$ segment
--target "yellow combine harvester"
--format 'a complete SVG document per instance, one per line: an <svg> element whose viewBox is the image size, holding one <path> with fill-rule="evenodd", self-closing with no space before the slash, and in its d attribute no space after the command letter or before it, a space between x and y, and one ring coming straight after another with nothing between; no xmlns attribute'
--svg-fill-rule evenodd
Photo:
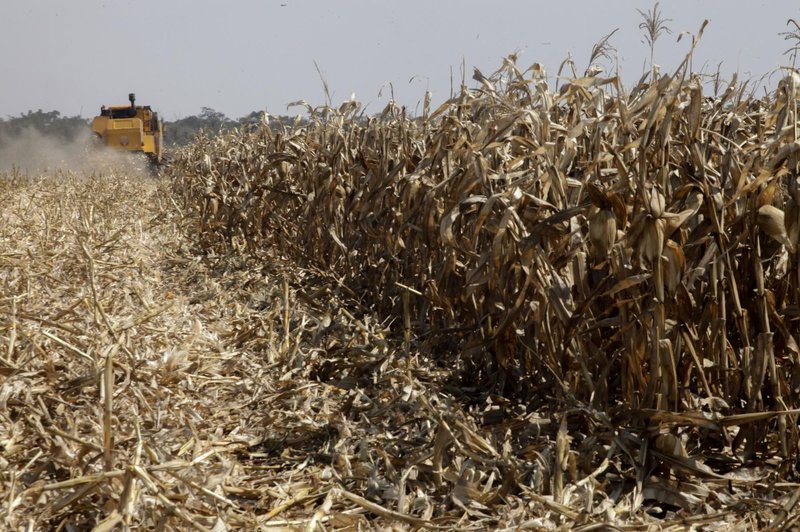
<svg viewBox="0 0 800 532"><path fill-rule="evenodd" d="M160 163L162 158L163 134L163 126L157 113L151 110L150 106L135 106L135 93L129 93L130 106L103 106L99 115L94 118L91 125L93 133L102 140L105 145L135 152L144 152L154 164Z"/></svg>

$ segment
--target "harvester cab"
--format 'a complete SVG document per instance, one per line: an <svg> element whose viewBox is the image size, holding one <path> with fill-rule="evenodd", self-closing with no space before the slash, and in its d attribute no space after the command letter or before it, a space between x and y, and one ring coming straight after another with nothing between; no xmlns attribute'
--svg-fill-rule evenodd
<svg viewBox="0 0 800 532"><path fill-rule="evenodd" d="M158 164L162 161L163 141L163 126L158 114L152 110L150 106L136 106L135 101L135 94L130 92L129 97L130 105L120 106L101 107L100 115L94 118L91 125L92 131L105 145L134 152L141 152L146 154L154 164Z"/></svg>

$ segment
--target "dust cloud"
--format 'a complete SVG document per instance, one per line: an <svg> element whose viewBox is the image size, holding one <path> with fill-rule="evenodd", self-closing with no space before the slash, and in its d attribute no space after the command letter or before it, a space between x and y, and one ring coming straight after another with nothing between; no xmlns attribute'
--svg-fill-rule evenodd
<svg viewBox="0 0 800 532"><path fill-rule="evenodd" d="M62 172L73 172L87 174L113 174L144 177L150 174L149 163L146 157L142 154L128 152L107 147L94 138L90 131L67 140L44 134L33 128L28 128L15 136L0 136L0 173L12 173L22 176L32 176Z"/></svg>

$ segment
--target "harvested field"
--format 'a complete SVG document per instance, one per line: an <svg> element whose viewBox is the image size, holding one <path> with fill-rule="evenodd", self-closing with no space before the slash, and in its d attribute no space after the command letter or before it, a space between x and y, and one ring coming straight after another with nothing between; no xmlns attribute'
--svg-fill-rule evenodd
<svg viewBox="0 0 800 532"><path fill-rule="evenodd" d="M362 117L357 103L310 110L312 122L203 138L176 155L163 180L119 174L60 174L27 180L5 175L0 184L0 516L7 529L420 529L785 529L798 523L799 293L800 194L798 190L797 73L789 74L774 95L756 100L734 81L713 96L686 67L652 80L647 76L629 92L616 77L576 76L552 89L538 64L523 72L510 57L494 75L474 74L479 86L415 118L391 104L378 117Z"/></svg>

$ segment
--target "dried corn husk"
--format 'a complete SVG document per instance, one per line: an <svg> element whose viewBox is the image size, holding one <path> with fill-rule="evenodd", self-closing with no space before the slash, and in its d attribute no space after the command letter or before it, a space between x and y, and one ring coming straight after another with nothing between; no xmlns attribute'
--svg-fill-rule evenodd
<svg viewBox="0 0 800 532"><path fill-rule="evenodd" d="M613 211L609 208L600 210L589 220L589 238L591 243L594 256L599 260L605 258L616 241L617 231L617 227L616 218Z"/></svg>
<svg viewBox="0 0 800 532"><path fill-rule="evenodd" d="M787 235L787 229L784 220L784 212L775 206L767 204L759 208L757 216L757 222L760 229L777 241L786 246L791 253L794 253L794 245L789 239Z"/></svg>

